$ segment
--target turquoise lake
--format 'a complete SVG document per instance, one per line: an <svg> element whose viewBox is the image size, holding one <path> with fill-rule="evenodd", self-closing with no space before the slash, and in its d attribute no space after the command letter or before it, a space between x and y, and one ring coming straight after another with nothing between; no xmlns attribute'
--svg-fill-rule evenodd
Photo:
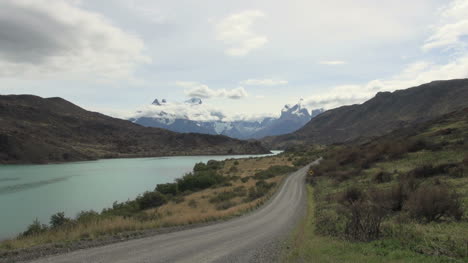
<svg viewBox="0 0 468 263"><path fill-rule="evenodd" d="M73 217L82 210L91 210L100 211L104 208L111 207L114 201L124 201L135 198L139 194L155 188L156 184L170 182L190 171L197 162L205 162L209 160L221 160L232 158L260 157L266 155L230 155L228 156L193 156L123 159L112 159L61 164L37 165L0 165L0 239L10 238L20 233L37 218L43 223L48 223L52 214L63 211L69 217Z"/></svg>

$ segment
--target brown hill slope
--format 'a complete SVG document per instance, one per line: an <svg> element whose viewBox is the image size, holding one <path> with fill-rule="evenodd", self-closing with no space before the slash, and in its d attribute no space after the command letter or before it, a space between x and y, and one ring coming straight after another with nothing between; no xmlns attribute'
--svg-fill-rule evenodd
<svg viewBox="0 0 468 263"><path fill-rule="evenodd" d="M459 80L437 81L404 90L399 90L392 93L388 92L380 92L373 98L363 104L346 106L330 110L314 118L302 128L291 134L263 139L264 144L274 148L280 148L305 143L312 143L327 144L350 141L360 138L366 138L382 135L397 129L416 123L424 122L462 108L468 107L468 78Z"/></svg>
<svg viewBox="0 0 468 263"><path fill-rule="evenodd" d="M197 134L180 134L157 128L146 128L127 121L106 116L98 113L87 111L61 98L45 98L29 95L9 95L0 97L0 163L38 163L72 161L103 158L156 156L189 155L232 154L252 154L269 152L258 143L242 141L222 136L217 136Z"/></svg>

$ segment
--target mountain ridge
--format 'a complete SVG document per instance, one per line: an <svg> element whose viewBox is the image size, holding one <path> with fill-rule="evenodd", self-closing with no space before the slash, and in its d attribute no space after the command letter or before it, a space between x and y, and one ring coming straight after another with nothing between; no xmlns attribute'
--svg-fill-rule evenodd
<svg viewBox="0 0 468 263"><path fill-rule="evenodd" d="M413 123L424 122L445 114L468 107L468 78L444 81L435 81L415 87L391 92L379 92L371 99L361 104L348 105L326 111L310 121L300 129L292 133L275 137L264 138L262 142L266 145L273 148L282 148L303 143L331 144L351 141L361 138L380 136L397 129L402 128Z"/></svg>
<svg viewBox="0 0 468 263"><path fill-rule="evenodd" d="M100 113L87 111L76 105L59 97L46 98L30 95L0 95L0 163L41 163L89 160L104 158L148 157L157 156L240 154L257 154L270 152L257 142L242 141L223 136L217 136L191 133L181 134L157 128L149 128L138 125L125 120L113 118Z"/></svg>
<svg viewBox="0 0 468 263"><path fill-rule="evenodd" d="M266 136L271 136L284 134L292 132L300 128L314 117L323 112L323 109L314 109L311 114L302 104L301 101L294 105L285 105L279 118L270 117L266 117L260 120L256 120L252 121L244 120L224 121L222 113L212 111L210 116L218 120L207 120L203 121L190 119L188 116L177 116L166 111L164 107L149 115L145 115L140 112L137 113L141 116L128 119L135 123L148 127L156 127L184 133L189 132L224 135L234 138L241 139L259 139ZM192 98L183 102L191 107L197 107L202 104L201 98ZM165 105L156 98L152 105L157 107Z"/></svg>

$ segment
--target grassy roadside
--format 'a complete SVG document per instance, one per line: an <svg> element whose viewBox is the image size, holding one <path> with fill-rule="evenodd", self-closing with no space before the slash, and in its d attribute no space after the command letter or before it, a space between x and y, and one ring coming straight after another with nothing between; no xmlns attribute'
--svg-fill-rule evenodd
<svg viewBox="0 0 468 263"><path fill-rule="evenodd" d="M421 125L407 128L363 143L332 145L323 154L324 159L319 165L312 167L307 176L309 196L308 216L293 234L290 243L291 249L284 253L284 262L468 262L468 115L463 111L450 114L440 119Z"/></svg>
<svg viewBox="0 0 468 263"><path fill-rule="evenodd" d="M303 160L304 156L296 154L281 154L277 156L256 158L234 159L218 162L209 162L205 164L197 164L192 173L177 180L173 183L158 185L155 191L146 193L134 200L121 203L115 203L113 207L100 212L84 211L73 218L69 218L62 214L56 214L51 219L50 226L39 223L32 224L23 234L14 239L0 242L0 256L15 253L24 249L32 249L46 245L54 248L73 247L73 243L92 242L107 239L112 236L121 239L131 238L139 232L167 227L182 226L226 219L246 213L260 206L271 197L289 173Z"/></svg>
<svg viewBox="0 0 468 263"><path fill-rule="evenodd" d="M392 245L391 241L388 242L376 241L368 243L354 243L347 241L319 235L315 233L316 225L314 191L313 186L307 185L308 199L307 213L305 217L295 229L282 256L281 262L354 262L358 263L363 262L444 262L455 262L448 260L441 260L430 256L422 255L406 249Z"/></svg>

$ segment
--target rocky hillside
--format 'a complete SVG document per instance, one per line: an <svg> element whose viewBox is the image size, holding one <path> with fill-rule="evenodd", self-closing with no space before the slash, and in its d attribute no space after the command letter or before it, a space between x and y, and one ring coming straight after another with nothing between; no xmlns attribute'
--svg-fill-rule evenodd
<svg viewBox="0 0 468 263"><path fill-rule="evenodd" d="M369 138L385 134L397 129L405 127L411 124L424 122L454 111L468 107L468 79L459 79L461 80L436 81L416 87L392 92L381 92L365 103L357 105L345 106L327 111L314 118L302 128L293 133L276 137L265 138L263 142L273 148L282 148L292 145L307 143L327 144L351 141L360 138Z"/></svg>
<svg viewBox="0 0 468 263"><path fill-rule="evenodd" d="M128 121L117 119L93 112L87 111L61 98L44 98L28 95L9 95L0 97L0 163L40 163L74 161L103 158L158 156L189 155L238 154L247 154L268 153L267 149L263 148L259 143L242 141L222 136L218 136L198 134L181 134L157 128L146 128Z"/></svg>

